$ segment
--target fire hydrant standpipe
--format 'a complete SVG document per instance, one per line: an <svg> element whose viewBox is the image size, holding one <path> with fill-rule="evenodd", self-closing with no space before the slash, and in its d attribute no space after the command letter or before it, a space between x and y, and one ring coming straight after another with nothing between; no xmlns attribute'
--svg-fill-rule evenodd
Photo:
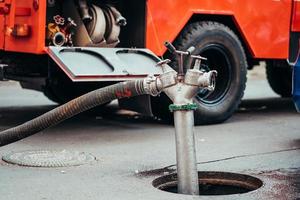
<svg viewBox="0 0 300 200"><path fill-rule="evenodd" d="M166 64L171 60L164 60L159 63L163 69L164 73L159 77L161 82L163 92L173 101L173 104L169 106L170 111L174 113L174 117L176 146L177 173L178 181L178 193L194 195L199 195L199 188L196 155L194 132L194 110L197 109L197 105L193 103L193 99L196 95L200 87L201 88L205 88L209 90L214 90L215 84L216 71L204 72L200 71L201 60L207 60L201 56L191 55L195 48L191 47L186 51L179 51L170 43L166 41L165 45L169 51L177 56L179 64L179 74L173 70L170 70ZM185 75L183 71L183 56L189 56L193 59L195 59L195 64L193 68L187 70Z"/></svg>
<svg viewBox="0 0 300 200"><path fill-rule="evenodd" d="M160 61L157 65L162 67L164 73L157 77L149 75L146 79L130 81L119 83L90 92L75 99L44 114L32 120L13 128L0 132L0 147L12 143L30 136L57 124L82 112L115 99L128 98L140 95L148 94L154 96L158 95L162 91L175 103L169 106L170 111L174 112L174 116L176 139L176 153L177 163L178 185L178 193L195 195L199 194L198 175L196 161L196 157L194 133L194 115L193 110L197 109L197 105L193 104L193 97L196 95L199 88L205 88L213 91L215 84L216 71L205 72L199 71L201 59L206 59L200 56L190 55L194 48L189 48L188 51L178 51L172 44L167 42L165 45L174 54L179 55L178 58L183 59L183 55L196 59L194 68L187 70L186 74L183 73L183 60L180 59L179 74L168 65L169 59Z"/></svg>

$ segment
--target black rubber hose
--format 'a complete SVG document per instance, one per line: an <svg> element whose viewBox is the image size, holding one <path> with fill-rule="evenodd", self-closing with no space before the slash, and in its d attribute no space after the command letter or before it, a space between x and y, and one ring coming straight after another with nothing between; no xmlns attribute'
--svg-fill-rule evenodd
<svg viewBox="0 0 300 200"><path fill-rule="evenodd" d="M48 112L34 119L16 127L11 128L7 130L0 132L0 147L17 141L25 138L41 131L49 127L56 125L61 122L73 116L97 106L111 101L115 99L127 98L144 94L147 94L143 86L143 80L137 80L135 81L130 81L119 83L99 89L93 91L79 97L71 101Z"/></svg>

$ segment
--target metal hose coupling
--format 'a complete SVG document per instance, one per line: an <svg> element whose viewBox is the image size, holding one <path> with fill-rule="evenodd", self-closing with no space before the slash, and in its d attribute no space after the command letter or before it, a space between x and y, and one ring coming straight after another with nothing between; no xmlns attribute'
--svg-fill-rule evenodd
<svg viewBox="0 0 300 200"><path fill-rule="evenodd" d="M211 70L213 71L205 72L203 73L202 76L199 77L198 82L199 87L204 88L205 88L210 91L213 91L215 88L216 83L217 71L215 70Z"/></svg>
<svg viewBox="0 0 300 200"><path fill-rule="evenodd" d="M162 84L159 78L158 78L153 75L148 75L143 81L143 85L145 93L150 95L155 96L159 95L161 93L163 86L162 88Z"/></svg>
<svg viewBox="0 0 300 200"><path fill-rule="evenodd" d="M66 41L66 37L64 33L60 32L59 32L55 33L55 34L52 39L52 42L54 46L58 46L59 47L64 45Z"/></svg>

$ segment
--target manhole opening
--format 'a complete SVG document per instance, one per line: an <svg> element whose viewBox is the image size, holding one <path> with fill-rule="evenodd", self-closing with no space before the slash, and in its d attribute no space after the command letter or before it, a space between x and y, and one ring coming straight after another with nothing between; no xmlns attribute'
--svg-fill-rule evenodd
<svg viewBox="0 0 300 200"><path fill-rule="evenodd" d="M198 172L199 180L199 187L200 195L224 195L241 194L253 191L258 189L264 184L260 179L247 175L234 173L224 172ZM163 176L156 179L152 182L153 186L163 191L174 193L178 193L177 186L177 174L170 174L172 175Z"/></svg>

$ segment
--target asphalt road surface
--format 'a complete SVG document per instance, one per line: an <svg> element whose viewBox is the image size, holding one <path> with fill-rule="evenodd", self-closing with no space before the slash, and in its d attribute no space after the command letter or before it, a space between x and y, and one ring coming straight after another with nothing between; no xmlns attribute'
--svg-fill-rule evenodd
<svg viewBox="0 0 300 200"><path fill-rule="evenodd" d="M141 199L145 200L207 199L268 199L289 200L300 199L300 114L297 114L290 99L282 99L271 91L265 79L263 67L259 67L249 73L245 97L238 111L229 120L222 124L206 126L199 126L195 128L198 166L199 171L223 171L241 173L251 175L261 179L264 184L258 190L243 194L220 196L197 196L181 195L160 191L152 186L152 182L155 178L174 172L175 156L174 128L170 125L164 124L156 119L141 117L132 112L118 109L115 104L111 105L100 114L90 113L82 114L24 140L0 148L0 156L16 151L35 150L65 150L85 152L95 156L96 160L84 165L72 167L52 168L23 167L0 161L0 200L78 200L103 199L107 200L120 199L127 200ZM40 93L28 90L22 90L16 82L0 82L0 131L9 128L31 119L55 107L54 103L48 100Z"/></svg>

